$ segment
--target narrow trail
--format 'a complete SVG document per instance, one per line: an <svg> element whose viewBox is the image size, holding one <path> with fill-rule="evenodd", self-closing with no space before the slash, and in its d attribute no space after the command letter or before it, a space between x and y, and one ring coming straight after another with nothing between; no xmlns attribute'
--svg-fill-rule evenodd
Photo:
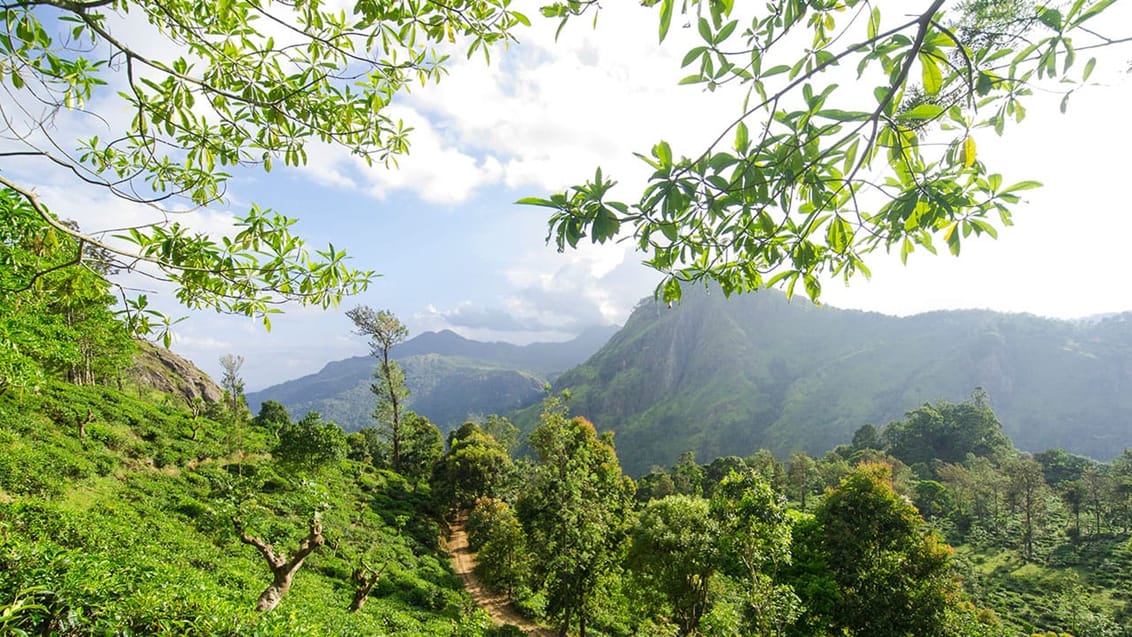
<svg viewBox="0 0 1132 637"><path fill-rule="evenodd" d="M532 622L521 615L504 594L496 594L480 581L474 570L476 564L475 555L470 549L462 515L450 528L446 548L451 557L452 565L467 591L481 608L485 610L497 625L514 625L528 635L539 637L555 637L556 633Z"/></svg>

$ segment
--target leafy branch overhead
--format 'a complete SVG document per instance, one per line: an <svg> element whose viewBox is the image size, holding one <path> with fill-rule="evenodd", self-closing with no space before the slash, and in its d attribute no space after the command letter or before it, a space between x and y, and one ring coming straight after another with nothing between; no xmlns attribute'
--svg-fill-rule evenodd
<svg viewBox="0 0 1132 637"><path fill-rule="evenodd" d="M308 143L340 145L367 162L391 164L408 149L408 127L385 112L392 99L415 83L440 80L450 50L460 37L469 56L514 39L510 30L529 21L505 0L459 0L439 4L360 0L348 12L315 2L282 3L246 0L201 3L184 0L128 0L121 2L69 2L61 0L18 0L0 11L0 78L5 94L0 106L8 142L0 156L26 161L36 169L61 169L68 178L154 210L151 220L112 233L118 241L109 241L99 233L85 234L60 222L50 204L6 171L0 180L3 191L17 195L42 218L44 226L106 251L120 268L133 269L145 263L178 286L177 299L190 308L208 308L262 318L266 324L277 303L295 301L327 307L365 288L375 274L349 267L340 249L311 250L291 231L295 219L253 205L231 237L215 238L170 221L185 206L210 206L224 199L231 170L242 167L300 166L306 163ZM57 121L64 111L79 118L82 138L67 137L74 123Z"/></svg>
<svg viewBox="0 0 1132 637"><path fill-rule="evenodd" d="M736 115L707 146L684 157L663 140L639 156L653 171L640 197L632 202L609 198L615 182L598 169L593 180L545 198L525 197L520 203L552 208L548 238L562 251L586 238L602 244L628 231L649 265L666 275L660 289L666 301L680 298L681 282L714 281L728 294L782 284L791 295L799 281L813 300L821 294L821 276L869 275L864 256L878 248L899 250L903 260L919 246L935 254L938 239L956 256L967 236L997 235L997 227L1008 226L1022 192L1040 186L1032 180L1009 184L984 164L978 153L979 140L1025 118L1024 100L1040 88L1061 92L1063 112L1072 93L1087 83L1097 61L1078 54L1132 40L1104 32L1110 28L1098 18L1115 0L1077 0L1063 6L1035 6L1023 0L996 2L966 0L945 14L943 0L933 0L913 14L866 0L773 0L757 17L740 16L746 8L729 0L651 0L659 9L659 40L666 40L678 5L686 21L697 28L700 43L686 52L681 63L691 72L679 82L713 91L737 88L743 99ZM544 14L566 21L598 7L594 1L569 0L544 9Z"/></svg>

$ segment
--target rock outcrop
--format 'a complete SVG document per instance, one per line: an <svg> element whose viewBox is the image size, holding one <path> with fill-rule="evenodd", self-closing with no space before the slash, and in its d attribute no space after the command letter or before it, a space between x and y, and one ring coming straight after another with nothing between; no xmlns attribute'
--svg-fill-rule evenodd
<svg viewBox="0 0 1132 637"><path fill-rule="evenodd" d="M206 402L217 402L223 397L223 391L209 376L198 368L190 361L162 347L143 341L139 345L130 374L134 381L140 385L177 396L190 403L201 397Z"/></svg>

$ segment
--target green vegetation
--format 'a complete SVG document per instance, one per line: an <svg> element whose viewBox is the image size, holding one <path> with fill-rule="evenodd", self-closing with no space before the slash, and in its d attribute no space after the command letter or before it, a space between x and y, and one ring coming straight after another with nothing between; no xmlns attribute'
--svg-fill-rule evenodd
<svg viewBox="0 0 1132 637"><path fill-rule="evenodd" d="M79 387L52 382L41 395L0 398L0 429L4 450L0 455L0 580L1 606L15 613L4 626L7 632L87 634L116 633L314 635L402 634L489 634L487 616L469 612L470 604L437 548L440 527L426 514L431 506L427 488L389 471L342 457L343 434L307 421L296 432L335 432L320 449L304 445L300 463L276 461L268 451L289 449L294 439L286 425L277 444L270 429L252 425L246 434L244 461L227 453L228 425L203 416L196 418L178 406L159 406L107 387ZM288 555L297 550L313 519L319 520L326 543L309 555L276 612L255 613L256 599L273 578L258 550L241 542L236 526ZM382 570L362 611L349 612L356 586L351 575L364 564ZM66 415L89 412L95 414L82 435Z"/></svg>
<svg viewBox="0 0 1132 637"><path fill-rule="evenodd" d="M524 442L534 456L513 459L517 428L498 416L456 428L445 441L429 420L404 410L397 429L370 427L349 435L314 411L294 422L280 403L266 401L252 419L242 402L238 357L230 356L220 402L200 404L147 389L67 382L68 368L44 366L42 385L0 394L0 627L13 634L495 635L515 629L494 627L456 579L439 542L448 523L463 524L479 560L479 576L530 618L575 636L704 635L1020 637L1052 631L1083 637L1132 635L1132 580L1122 566L1132 555L1132 451L1105 465L1055 448L1034 456L1016 451L981 390L963 404L937 400L881 427L861 424L848 442L817 458L796 450L785 466L767 450L699 465L691 451L635 481L623 474L612 435L569 413L567 397L546 400L538 425Z"/></svg>

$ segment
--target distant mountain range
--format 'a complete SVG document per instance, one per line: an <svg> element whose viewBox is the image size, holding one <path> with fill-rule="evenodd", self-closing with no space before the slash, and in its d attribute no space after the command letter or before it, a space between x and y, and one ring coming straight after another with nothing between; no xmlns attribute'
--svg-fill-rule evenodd
<svg viewBox="0 0 1132 637"><path fill-rule="evenodd" d="M976 386L986 389L1007 433L1020 448L1034 451L1057 447L1105 460L1132 442L1132 313L1084 321L1065 321L986 311L935 312L904 318L813 305L803 298L790 302L776 290L724 299L721 293L689 288L682 303L671 308L650 298L640 302L624 327L586 363L558 377L554 390L570 389L572 413L589 417L600 430L614 430L621 463L629 473L641 474L654 464L669 465L688 449L703 463L722 455L747 455L764 446L783 458L796 449L819 454L848 439L864 423L882 425L927 402L965 400ZM537 405L514 416L525 429L537 421Z"/></svg>
<svg viewBox="0 0 1132 637"><path fill-rule="evenodd" d="M608 326L590 328L571 341L560 343L537 343L521 346L505 343L487 343L469 340L451 331L426 332L395 347L391 355L404 368L410 393L408 408L427 417L445 431L456 427L471 415L502 414L539 401L545 394L544 387L561 373L579 364L600 348L618 328ZM317 373L248 394L247 401L254 414L265 400L274 400L284 405L294 418L300 418L309 411L316 411L351 432L371 424L375 400L370 390L376 359L370 356L357 356L328 364Z"/></svg>

